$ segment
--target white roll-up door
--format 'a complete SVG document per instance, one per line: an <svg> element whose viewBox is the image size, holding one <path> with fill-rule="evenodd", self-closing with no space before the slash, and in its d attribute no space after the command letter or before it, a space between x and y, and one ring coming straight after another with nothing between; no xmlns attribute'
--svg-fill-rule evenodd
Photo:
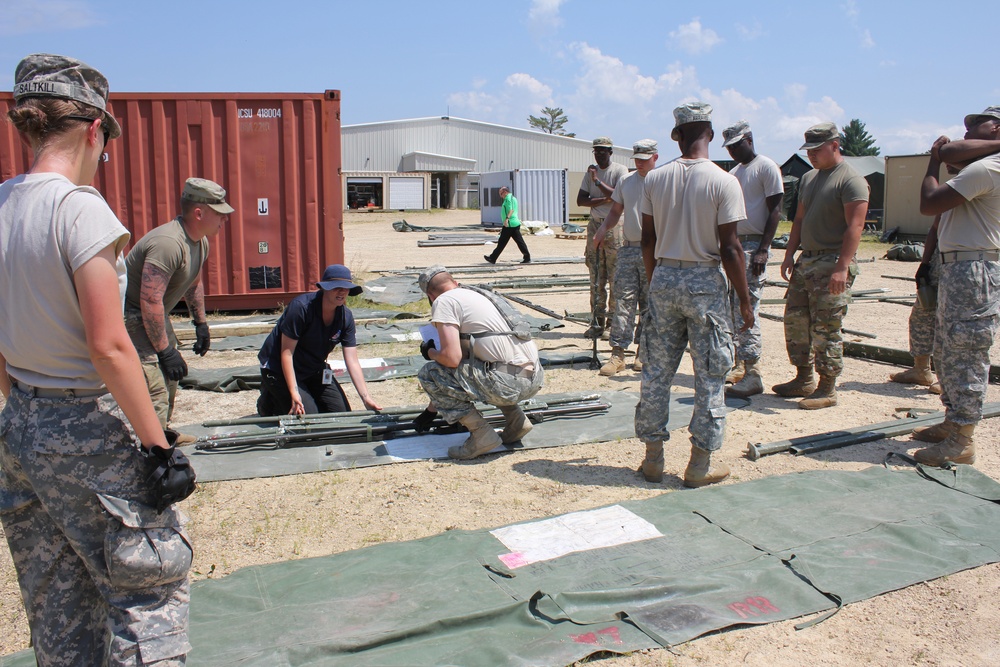
<svg viewBox="0 0 1000 667"><path fill-rule="evenodd" d="M424 196L424 179L420 177L389 177L389 209L425 209Z"/></svg>

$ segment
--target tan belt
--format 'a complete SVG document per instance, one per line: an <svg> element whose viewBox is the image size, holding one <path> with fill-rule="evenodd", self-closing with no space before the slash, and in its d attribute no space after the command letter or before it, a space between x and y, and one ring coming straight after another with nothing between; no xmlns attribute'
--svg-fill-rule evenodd
<svg viewBox="0 0 1000 667"><path fill-rule="evenodd" d="M958 251L944 252L940 253L941 260L942 264L960 261L975 261L979 260L986 261L1000 261L1000 251L995 250L987 251L980 251Z"/></svg>
<svg viewBox="0 0 1000 667"><path fill-rule="evenodd" d="M708 268L717 267L721 264L719 260L699 261L691 261L668 259L661 259L663 258L657 260L657 266L662 266L681 269L690 268Z"/></svg>
<svg viewBox="0 0 1000 667"><path fill-rule="evenodd" d="M40 388L29 385L17 380L14 384L18 389L32 397L43 398L84 398L102 395L109 392L106 388L98 389L72 389Z"/></svg>
<svg viewBox="0 0 1000 667"><path fill-rule="evenodd" d="M739 235L738 238L741 243L751 241L760 242L762 239L762 235L756 234L746 234L744 235Z"/></svg>
<svg viewBox="0 0 1000 667"><path fill-rule="evenodd" d="M834 254L839 255L841 249L822 249L818 250L803 250L800 255L800 257L808 258L821 256L826 255Z"/></svg>
<svg viewBox="0 0 1000 667"><path fill-rule="evenodd" d="M641 241L635 241L623 240L622 247L641 247Z"/></svg>
<svg viewBox="0 0 1000 667"><path fill-rule="evenodd" d="M492 370L499 371L511 375L524 378L531 378L534 374L534 366L527 366L527 367L504 363L492 363Z"/></svg>

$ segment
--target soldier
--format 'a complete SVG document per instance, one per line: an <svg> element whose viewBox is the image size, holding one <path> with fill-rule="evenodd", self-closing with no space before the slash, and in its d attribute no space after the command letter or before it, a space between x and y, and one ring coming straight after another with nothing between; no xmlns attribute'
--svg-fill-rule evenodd
<svg viewBox="0 0 1000 667"><path fill-rule="evenodd" d="M613 280L618 251L621 245L621 235L618 229L614 231L611 238L604 241L599 249L594 246L594 235L611 210L612 203L611 196L619 181L629 173L624 165L611 162L613 143L609 137L597 137L592 143L596 163L589 166L583 178L576 205L591 208L586 240L585 257L590 276L591 325L583 336L590 339L607 338L610 325L607 320L609 313L615 313L615 301L613 290L609 293L609 285Z"/></svg>
<svg viewBox="0 0 1000 667"><path fill-rule="evenodd" d="M722 481L730 474L727 465L712 461L712 453L721 449L725 426L724 378L733 365L732 323L728 315L728 277L738 295L745 329L755 323L747 287L743 252L736 233L738 223L746 218L742 194L737 179L721 170L707 158L713 134L710 104L693 102L674 109L675 125L670 137L680 146L681 157L646 175L642 205L642 254L649 277L648 317L643 322L641 347L644 355L640 401L635 412L635 434L645 445L646 453L640 469L647 482L661 482L664 468L663 443L670 435L667 429L671 386L686 347L690 344L695 378L695 405L689 428L692 446L683 484L688 487L699 487Z"/></svg>
<svg viewBox="0 0 1000 667"><path fill-rule="evenodd" d="M640 207L643 191L644 178L656 165L658 157L657 142L651 139L643 139L634 144L633 149L636 171L631 173L619 182L612 195L613 204L610 212L594 235L594 243L598 252L605 240L608 231L614 229L624 213L625 220L622 226L621 246L618 252L612 284L615 308L611 326L610 341L612 348L611 358L598 372L603 376L612 376L625 368L625 351L634 339L639 341L641 333L641 322L647 307L648 280L641 252L641 218ZM633 370L642 371L642 363L637 349ZM635 318L638 305L639 325L635 326Z"/></svg>
<svg viewBox="0 0 1000 667"><path fill-rule="evenodd" d="M746 276L755 322L754 326L736 335L736 366L726 380L735 384L726 388L726 394L743 398L762 393L763 387L759 364L762 347L759 323L759 305L764 286L770 245L779 221L783 192L782 176L778 165L768 157L756 154L751 129L747 121L742 120L723 130L724 146L739 164L729 171L739 180L743 193L747 219L739 223L737 231L745 254ZM737 296L731 289L730 296L735 329L743 329Z"/></svg>
<svg viewBox="0 0 1000 667"><path fill-rule="evenodd" d="M798 371L794 380L771 387L776 394L787 397L805 397L798 403L802 409L819 409L837 405L835 382L843 369L842 321L847 312L850 288L858 273L855 257L867 213L869 190L866 180L844 161L839 149L839 131L833 122L824 122L810 127L805 133L805 142L802 146L814 168L802 177L798 205L781 269L782 278L789 281L784 318L786 349L790 360ZM813 373L814 364L820 376L818 386ZM795 253L801 246L802 251L796 262Z"/></svg>
<svg viewBox="0 0 1000 667"><path fill-rule="evenodd" d="M990 364L989 351L1000 322L1000 293L992 287L1000 283L1000 164L1000 106L990 106L981 113L966 115L964 122L967 130L964 141L951 142L943 135L934 142L920 194L920 211L926 215L941 215L938 230L938 248L941 260L934 351L945 409L945 420L941 425L921 430L919 439L937 443L914 452L913 457L922 464L939 466L949 462L972 464L976 458L974 431L981 418ZM941 162L964 167L956 176L943 185L938 183Z"/></svg>
<svg viewBox="0 0 1000 667"><path fill-rule="evenodd" d="M203 356L211 346L210 332L207 322L200 273L209 251L208 237L216 235L234 209L225 201L226 191L221 186L207 179L189 178L185 183L180 201L181 213L177 218L150 231L137 242L126 258L128 281L125 303L125 317L130 336L142 361L150 393L162 425L166 427L171 415L178 383L188 372L187 364L178 350L169 315L180 300L184 299L196 330L195 353ZM181 436L182 445L195 440L189 436Z"/></svg>

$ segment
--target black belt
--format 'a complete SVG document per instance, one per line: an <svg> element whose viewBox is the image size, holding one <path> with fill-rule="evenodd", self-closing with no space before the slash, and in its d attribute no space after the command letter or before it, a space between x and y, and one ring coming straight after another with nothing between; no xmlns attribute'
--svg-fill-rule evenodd
<svg viewBox="0 0 1000 667"><path fill-rule="evenodd" d="M940 256L942 264L960 261L975 261L979 260L986 261L1000 261L1000 251L997 250L985 251L974 250L976 251L961 251L941 252Z"/></svg>
<svg viewBox="0 0 1000 667"><path fill-rule="evenodd" d="M492 363L492 370L496 370L511 375L524 378L531 378L534 374L534 367L527 367L504 363Z"/></svg>
<svg viewBox="0 0 1000 667"><path fill-rule="evenodd" d="M35 387L19 381L15 381L14 384L18 389L32 397L43 398L84 398L102 395L109 392L106 388L96 389L45 388Z"/></svg>
<svg viewBox="0 0 1000 667"><path fill-rule="evenodd" d="M660 266L683 269L688 268L708 268L717 267L721 264L719 260L697 261L678 260L661 258L657 260L657 265Z"/></svg>
<svg viewBox="0 0 1000 667"><path fill-rule="evenodd" d="M818 250L803 250L799 256L801 257L807 258L833 254L839 255L841 249L822 249Z"/></svg>

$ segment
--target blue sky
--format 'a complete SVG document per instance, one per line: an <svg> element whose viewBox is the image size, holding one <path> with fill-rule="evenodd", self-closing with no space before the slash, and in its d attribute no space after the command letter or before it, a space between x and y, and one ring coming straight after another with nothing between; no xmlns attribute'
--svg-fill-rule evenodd
<svg viewBox="0 0 1000 667"><path fill-rule="evenodd" d="M751 121L758 150L782 162L800 146L803 131L816 121L862 119L885 155L925 152L937 135L962 136L962 116L1000 102L1000 86L985 56L997 37L989 6L962 1L812 0L805 2L678 2L674 0L516 0L512 2L356 0L150 2L145 0L0 0L0 86L10 90L17 61L30 52L49 51L77 57L104 71L114 92L307 92L341 89L343 124L446 115L527 128L527 116L546 106L562 107L570 119L566 129L585 139L608 134L620 146L647 137L660 141L663 160L678 154L669 137L674 106L696 98L714 104L717 138L712 147L712 158L728 157L721 145L721 128L741 118Z"/></svg>

